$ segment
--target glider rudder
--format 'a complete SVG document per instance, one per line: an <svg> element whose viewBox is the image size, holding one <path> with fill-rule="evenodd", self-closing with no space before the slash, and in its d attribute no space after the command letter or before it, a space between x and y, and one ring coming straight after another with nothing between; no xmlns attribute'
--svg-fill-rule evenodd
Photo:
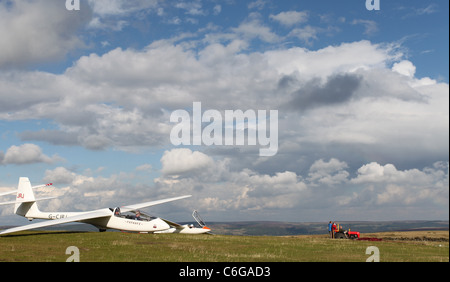
<svg viewBox="0 0 450 282"><path fill-rule="evenodd" d="M18 188L16 196L16 201L15 206L14 213L28 218L29 220L33 220L33 214L36 215L40 213L38 209L30 181L28 177L20 177L19 180Z"/></svg>

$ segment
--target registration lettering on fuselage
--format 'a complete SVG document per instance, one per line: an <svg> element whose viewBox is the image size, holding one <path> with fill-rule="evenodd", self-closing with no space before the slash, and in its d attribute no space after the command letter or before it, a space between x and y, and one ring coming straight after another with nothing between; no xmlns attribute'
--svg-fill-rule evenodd
<svg viewBox="0 0 450 282"><path fill-rule="evenodd" d="M65 218L68 216L64 214L49 214L48 217L50 219L54 219L52 220L56 219L60 219Z"/></svg>

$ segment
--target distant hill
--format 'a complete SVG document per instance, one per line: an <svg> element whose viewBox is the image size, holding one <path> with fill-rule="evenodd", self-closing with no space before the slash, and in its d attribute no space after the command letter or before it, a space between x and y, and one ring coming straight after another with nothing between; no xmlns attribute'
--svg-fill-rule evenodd
<svg viewBox="0 0 450 282"><path fill-rule="evenodd" d="M274 236L299 235L327 234L327 222L316 223L318 222L307 223L303 222L297 223L292 222L254 221L248 222L212 222L206 224L211 228L213 233L228 235L250 235L259 236L263 235ZM347 230L349 229L363 233L371 233L392 231L427 230L449 230L449 221L381 221L377 222L363 221L358 222L354 221L350 222L338 222Z"/></svg>
<svg viewBox="0 0 450 282"><path fill-rule="evenodd" d="M268 236L308 235L321 234L327 234L327 222L287 222L265 221L245 221L241 222L206 222L208 227L212 228L212 233L216 234L231 235ZM338 222L347 230L349 229L363 233L370 233L394 231L407 231L430 230L449 230L449 221L418 221L358 221ZM46 230L87 231L97 231L96 227L86 224L68 224L57 226L44 228ZM10 228L12 226L5 226L0 229Z"/></svg>

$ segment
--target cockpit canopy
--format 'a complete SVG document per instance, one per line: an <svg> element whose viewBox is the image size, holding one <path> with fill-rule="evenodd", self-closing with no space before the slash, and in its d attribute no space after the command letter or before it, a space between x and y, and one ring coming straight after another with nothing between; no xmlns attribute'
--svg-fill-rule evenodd
<svg viewBox="0 0 450 282"><path fill-rule="evenodd" d="M149 221L157 218L155 217L154 217L139 211L140 210L135 210L123 213L121 212L120 207L115 207L117 208L110 208L111 211L113 211L114 216L120 217L121 218L137 220L145 221Z"/></svg>

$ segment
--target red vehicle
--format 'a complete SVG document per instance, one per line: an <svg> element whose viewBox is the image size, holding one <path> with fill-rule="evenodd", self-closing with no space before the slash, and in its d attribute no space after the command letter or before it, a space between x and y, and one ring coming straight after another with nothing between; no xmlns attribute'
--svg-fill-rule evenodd
<svg viewBox="0 0 450 282"><path fill-rule="evenodd" d="M334 230L334 238L337 239L359 239L360 235L360 232L355 231L345 230L338 224L336 228L336 230Z"/></svg>

